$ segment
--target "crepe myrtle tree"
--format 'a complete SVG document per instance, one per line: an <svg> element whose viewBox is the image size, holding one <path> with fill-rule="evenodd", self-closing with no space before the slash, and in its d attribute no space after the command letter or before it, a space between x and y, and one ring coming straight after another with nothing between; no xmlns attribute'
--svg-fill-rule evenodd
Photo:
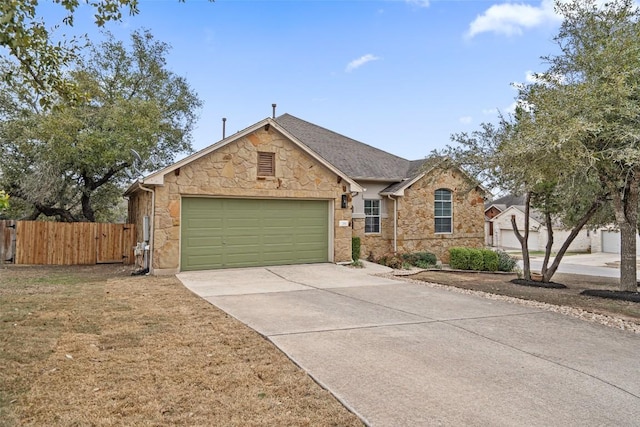
<svg viewBox="0 0 640 427"><path fill-rule="evenodd" d="M21 216L34 219L41 215L51 216L63 221L93 221L106 218L121 198L123 185L130 180L127 173L134 160L133 149L145 160L138 170L154 170L173 162L175 154L191 152L191 134L201 102L184 78L176 75L167 68L166 59L170 46L154 39L147 30L132 33L130 47L108 34L105 41L91 47L88 55L76 64L69 78L90 97L69 105L63 97L56 100L56 108L42 111L33 101L32 92L22 93L22 88L6 83L4 89L14 94L9 103L13 108L4 109L4 119L0 124L0 150L3 158L0 184L14 199L21 199L29 210Z"/></svg>

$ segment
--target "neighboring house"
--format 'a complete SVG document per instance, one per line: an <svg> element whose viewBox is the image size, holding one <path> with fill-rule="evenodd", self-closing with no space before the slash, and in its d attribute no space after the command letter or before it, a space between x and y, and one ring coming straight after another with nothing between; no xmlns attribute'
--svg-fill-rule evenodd
<svg viewBox="0 0 640 427"><path fill-rule="evenodd" d="M138 242L148 241L151 272L155 274L170 274L187 270L323 262L351 262L352 236L362 238L362 258L393 252L431 251L448 263L448 248L454 246L483 247L484 192L475 181L446 161L427 167L427 160L409 161L286 114L275 118L267 118L133 184L125 193L129 200L129 221L138 224Z"/></svg>
<svg viewBox="0 0 640 427"><path fill-rule="evenodd" d="M505 249L520 249L521 245L514 232L511 218L515 217L517 227L519 232L524 235L525 206L523 196L506 196L485 204L485 244ZM548 240L547 231L543 215L535 209L531 209L529 217L529 229L528 246L530 251L544 251ZM600 233L583 228L569 247L570 252L595 252L599 249L594 247L594 234ZM553 223L554 241L552 251L558 251L571 232L558 223Z"/></svg>

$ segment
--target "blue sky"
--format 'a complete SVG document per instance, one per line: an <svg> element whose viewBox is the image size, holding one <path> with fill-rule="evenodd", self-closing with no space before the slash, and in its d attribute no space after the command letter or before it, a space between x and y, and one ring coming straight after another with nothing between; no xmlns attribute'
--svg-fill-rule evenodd
<svg viewBox="0 0 640 427"><path fill-rule="evenodd" d="M271 103L277 103L277 114L288 113L408 159L418 159L450 143L450 134L478 129L481 122L496 122L498 110L509 113L516 94L510 83L524 82L532 71L543 71L545 66L540 57L555 52L552 40L560 23L550 0L517 2L493 1L315 0L270 1L217 0L214 4L204 0L140 0L139 15L106 26L117 37L125 40L133 29L146 28L159 40L169 43L173 48L168 60L169 69L185 77L204 102L193 140L194 149L201 149L219 140L222 134L222 116L227 118L227 136L271 115ZM86 7L77 15L74 31L88 32L91 39L100 38ZM53 24L59 5L46 7L45 21Z"/></svg>

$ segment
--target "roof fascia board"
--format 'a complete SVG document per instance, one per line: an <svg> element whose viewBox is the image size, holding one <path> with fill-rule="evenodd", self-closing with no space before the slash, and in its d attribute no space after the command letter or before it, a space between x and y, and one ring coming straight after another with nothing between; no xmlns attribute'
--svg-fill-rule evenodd
<svg viewBox="0 0 640 427"><path fill-rule="evenodd" d="M393 196L400 197L404 196L404 193L405 189L412 185L426 175L426 172L423 172L411 179L404 181L401 187L397 190L393 192L389 192L379 193L382 195L389 195Z"/></svg>
<svg viewBox="0 0 640 427"><path fill-rule="evenodd" d="M389 185L394 184L400 182L406 178L401 178L399 177L395 179L383 178L361 177L352 177L353 180L360 182L366 181L367 182L389 183Z"/></svg>

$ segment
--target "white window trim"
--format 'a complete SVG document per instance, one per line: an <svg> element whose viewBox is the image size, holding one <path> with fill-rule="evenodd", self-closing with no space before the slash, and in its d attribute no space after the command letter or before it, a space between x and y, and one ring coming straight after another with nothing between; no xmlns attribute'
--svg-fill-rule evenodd
<svg viewBox="0 0 640 427"><path fill-rule="evenodd" d="M441 190L445 190L449 192L450 197L449 201L451 209L451 216L435 216L435 202L436 204L435 195L434 191L434 234L439 235L449 235L453 234L454 227L453 218L454 217L453 212L453 191L445 188L440 188L435 191ZM451 231L441 232L435 231L435 223L437 218L450 218ZM438 201L442 203L442 200Z"/></svg>
<svg viewBox="0 0 640 427"><path fill-rule="evenodd" d="M365 220L365 225L364 230L365 234L370 235L380 235L382 227L381 228L382 222L381 223L382 216L381 211L382 207L382 203L380 199L364 199L365 212L364 216ZM366 221L368 217L378 218L378 231L366 231ZM378 215L366 215L366 204L368 201L373 202L378 202Z"/></svg>

